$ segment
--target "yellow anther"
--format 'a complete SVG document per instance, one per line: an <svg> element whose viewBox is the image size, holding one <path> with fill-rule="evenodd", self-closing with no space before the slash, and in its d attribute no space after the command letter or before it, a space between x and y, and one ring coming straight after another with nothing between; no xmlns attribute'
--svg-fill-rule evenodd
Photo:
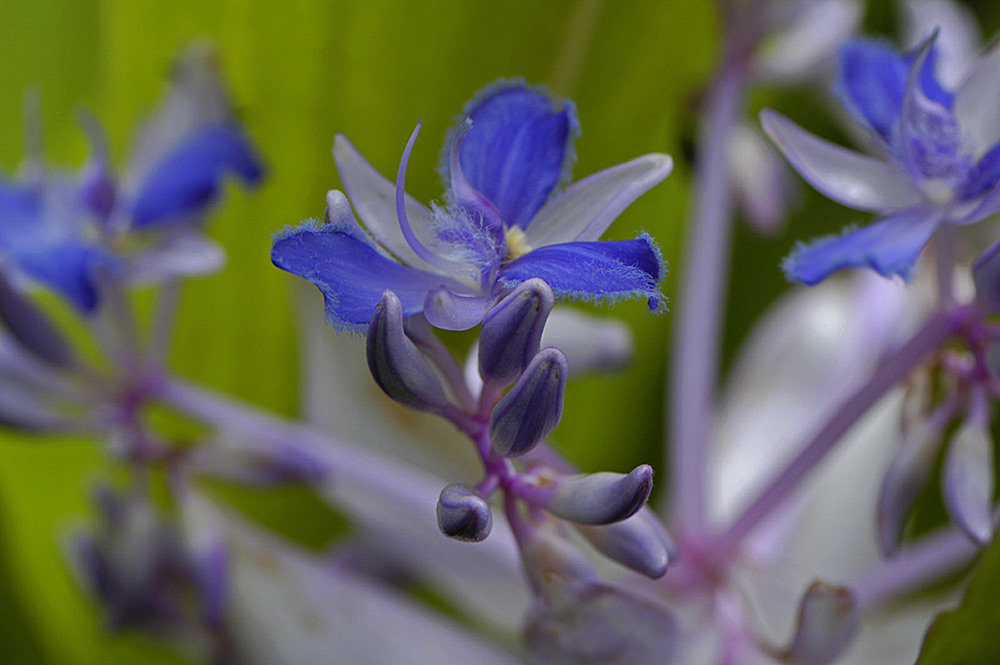
<svg viewBox="0 0 1000 665"><path fill-rule="evenodd" d="M505 240L507 247L507 260L514 260L531 252L533 248L526 242L526 236L523 230L517 226L512 226L507 229L505 236Z"/></svg>

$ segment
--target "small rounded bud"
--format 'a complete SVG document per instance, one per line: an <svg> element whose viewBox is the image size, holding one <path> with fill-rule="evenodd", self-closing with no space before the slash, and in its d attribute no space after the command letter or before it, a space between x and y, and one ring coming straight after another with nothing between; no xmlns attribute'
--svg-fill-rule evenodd
<svg viewBox="0 0 1000 665"><path fill-rule="evenodd" d="M567 375L567 362L561 351L550 348L538 352L512 389L498 402L491 413L489 431L494 451L503 456L514 457L527 453L552 432L561 419Z"/></svg>
<svg viewBox="0 0 1000 665"><path fill-rule="evenodd" d="M447 536L464 542L482 542L489 534L492 527L492 514L489 505L481 493L473 488L458 484L452 484L445 487L441 492L437 506L437 516L439 528Z"/></svg>

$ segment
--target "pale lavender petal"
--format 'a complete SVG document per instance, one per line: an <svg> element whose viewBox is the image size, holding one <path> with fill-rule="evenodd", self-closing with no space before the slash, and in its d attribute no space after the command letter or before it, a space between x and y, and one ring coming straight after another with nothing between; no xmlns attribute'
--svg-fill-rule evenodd
<svg viewBox="0 0 1000 665"><path fill-rule="evenodd" d="M915 49L935 30L939 31L936 46L937 55L936 74L941 83L949 89L956 89L965 73L980 51L981 32L976 19L969 7L955 0L909 0L900 4L904 38L902 43L906 49Z"/></svg>
<svg viewBox="0 0 1000 665"><path fill-rule="evenodd" d="M884 555L890 555L896 552L913 503L928 480L942 442L940 428L928 425L925 421L915 421L910 427L882 482L878 501L877 526L879 544Z"/></svg>
<svg viewBox="0 0 1000 665"><path fill-rule="evenodd" d="M883 211L911 207L921 203L924 199L904 172L889 162L878 160L830 143L807 132L788 119L766 108L761 114L761 121L765 130L799 174L824 195L844 205L862 210Z"/></svg>
<svg viewBox="0 0 1000 665"><path fill-rule="evenodd" d="M966 141L973 146L976 152L973 156L978 158L1000 140L1000 106L997 102L1000 97L1000 42L995 42L987 52L976 61L956 94L953 109Z"/></svg>
<svg viewBox="0 0 1000 665"><path fill-rule="evenodd" d="M524 640L529 660L537 665L570 665L610 663L660 664L667 665L672 662L679 638L677 623L668 609L660 603L619 588L550 574L546 598L537 600L525 619Z"/></svg>
<svg viewBox="0 0 1000 665"><path fill-rule="evenodd" d="M333 155L344 189L358 217L375 239L398 259L411 266L426 270L433 270L432 266L417 255L406 241L397 218L395 198L395 184L384 177L373 167L344 135L338 134L335 139ZM429 233L432 217L431 210L409 195L405 195L405 211L410 224L418 235Z"/></svg>
<svg viewBox="0 0 1000 665"><path fill-rule="evenodd" d="M946 457L942 480L944 501L951 518L975 541L984 545L991 540L994 528L991 515L994 486L993 444L988 432L973 424L967 423L952 437Z"/></svg>
<svg viewBox="0 0 1000 665"><path fill-rule="evenodd" d="M423 312L428 321L435 327L446 330L468 330L480 323L495 300L494 296L470 296L457 294L454 290L444 287L429 291L424 302Z"/></svg>
<svg viewBox="0 0 1000 665"><path fill-rule="evenodd" d="M617 217L637 198L667 177L673 168L673 160L666 154L649 154L604 170L574 183L543 206L532 221L526 232L526 241L532 247L576 241L597 240Z"/></svg>
<svg viewBox="0 0 1000 665"><path fill-rule="evenodd" d="M762 80L787 84L796 83L816 74L820 67L829 66L830 61L836 58L836 51L855 30L861 17L862 7L859 0L814 0L799 3L790 23L783 28L778 35L767 41L754 58L754 74Z"/></svg>
<svg viewBox="0 0 1000 665"><path fill-rule="evenodd" d="M780 654L780 658L790 665L825 665L838 657L849 644L857 631L860 618L854 597L848 589L828 585L818 581L809 587L799 606L796 632L789 648Z"/></svg>
<svg viewBox="0 0 1000 665"><path fill-rule="evenodd" d="M226 254L222 247L209 237L192 229L179 227L171 229L165 229L152 248L129 257L126 266L125 279L131 283L142 284L155 284L180 277L211 274L220 270L226 264Z"/></svg>
<svg viewBox="0 0 1000 665"><path fill-rule="evenodd" d="M566 355L570 377L593 372L609 372L624 368L632 358L634 346L631 329L618 319L597 317L569 307L560 307L553 310L548 319L542 337L541 346L558 348Z"/></svg>

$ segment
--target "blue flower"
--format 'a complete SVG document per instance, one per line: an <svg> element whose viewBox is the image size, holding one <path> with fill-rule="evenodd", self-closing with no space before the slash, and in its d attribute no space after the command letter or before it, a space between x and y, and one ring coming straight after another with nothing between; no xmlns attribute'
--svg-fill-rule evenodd
<svg viewBox="0 0 1000 665"><path fill-rule="evenodd" d="M366 326L384 291L392 290L401 301L404 317L423 312L432 324L443 329L468 329L479 323L488 309L506 291L529 278L542 278L561 299L610 300L636 296L646 298L654 311L663 302L658 287L664 269L657 247L645 233L633 240L597 242L601 234L630 203L669 174L673 163L667 155L653 154L604 170L558 192L573 160L572 140L579 134L574 108L520 82L502 82L487 88L470 103L443 147L441 171L447 187L443 204L426 207L404 193L406 166L419 126L406 146L395 185L380 175L342 134L336 137L333 154L348 198L336 191L329 193L326 223L309 222L277 233L272 250L274 265L314 282L325 297L327 316L336 327L358 329ZM364 226L354 219L351 204Z"/></svg>
<svg viewBox="0 0 1000 665"><path fill-rule="evenodd" d="M812 135L779 114L766 110L760 115L765 129L800 175L828 197L852 208L880 213L875 224L798 246L783 264L789 278L813 285L842 268L869 266L883 276L899 275L907 278L920 251L942 224L964 225L980 221L1000 210L1000 77L1000 46L996 45L976 62L954 94L943 87L935 76L934 36L913 53L902 56L883 43L859 40L846 43L841 53L837 91L850 114L866 129L880 157L871 157L837 146Z"/></svg>
<svg viewBox="0 0 1000 665"><path fill-rule="evenodd" d="M104 137L95 120L83 114L81 122L93 145L91 161L76 175L41 168L41 155L31 155L37 166L20 179L0 179L0 254L5 270L16 278L26 278L56 291L80 311L90 314L100 302L96 273L102 269L118 280L145 281L217 267L220 253L200 232L197 225L218 194L222 180L231 173L250 186L262 178L263 169L258 156L237 122L209 51L193 48L179 60L174 83L163 107L140 131L129 164L119 177L110 166ZM159 230L152 242L135 243L136 232L151 228Z"/></svg>

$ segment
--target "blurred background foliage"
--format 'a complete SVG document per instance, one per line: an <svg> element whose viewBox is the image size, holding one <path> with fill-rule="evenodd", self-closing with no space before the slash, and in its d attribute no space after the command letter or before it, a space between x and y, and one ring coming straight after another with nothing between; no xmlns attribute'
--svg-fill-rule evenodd
<svg viewBox="0 0 1000 665"><path fill-rule="evenodd" d="M86 157L86 142L72 116L79 107L89 108L105 124L118 165L125 161L138 119L156 104L164 90L172 58L194 39L213 41L245 124L266 158L270 175L261 189L247 194L232 187L211 222L211 232L228 251L229 265L220 274L186 284L171 362L176 372L287 416L297 414L298 366L290 276L273 268L268 258L272 231L323 213L325 191L340 186L330 154L334 132L344 132L382 173L394 173L404 143L418 118L425 123L408 171L407 188L422 201L442 193L435 169L442 135L473 91L500 77L522 77L576 101L583 132L578 144L577 178L651 151L670 152L678 164L669 179L630 208L612 228L611 238L630 238L641 228L657 237L671 269L663 288L672 296L684 261L680 257L700 90L712 70L719 39L714 4L703 0L599 2L515 0L501 3L472 2L181 0L10 0L0 4L0 170L12 174L23 156L22 96L31 87L41 92L47 153L53 163L77 167ZM184 663L178 655L138 635L106 636L97 611L77 586L63 558L63 543L72 526L90 519L89 485L113 472L101 442L0 435L0 663ZM552 438L582 468L624 470L644 461L655 465L662 483L664 375L672 315L650 316L639 303L625 303L613 310L634 328L637 362L617 376L580 379L569 388L565 419ZM729 360L755 318L786 286L777 265L795 238L810 237L852 221L850 213L807 192L802 207L780 234L764 239L742 228L737 232L725 354ZM800 93L763 92L750 99L753 110L765 104L816 113L810 128L841 132L820 101ZM870 7L866 28L891 34L896 14L887 1ZM285 499L277 504L298 531L309 532L309 513ZM997 8L985 0L976 7L989 33L997 23Z"/></svg>

